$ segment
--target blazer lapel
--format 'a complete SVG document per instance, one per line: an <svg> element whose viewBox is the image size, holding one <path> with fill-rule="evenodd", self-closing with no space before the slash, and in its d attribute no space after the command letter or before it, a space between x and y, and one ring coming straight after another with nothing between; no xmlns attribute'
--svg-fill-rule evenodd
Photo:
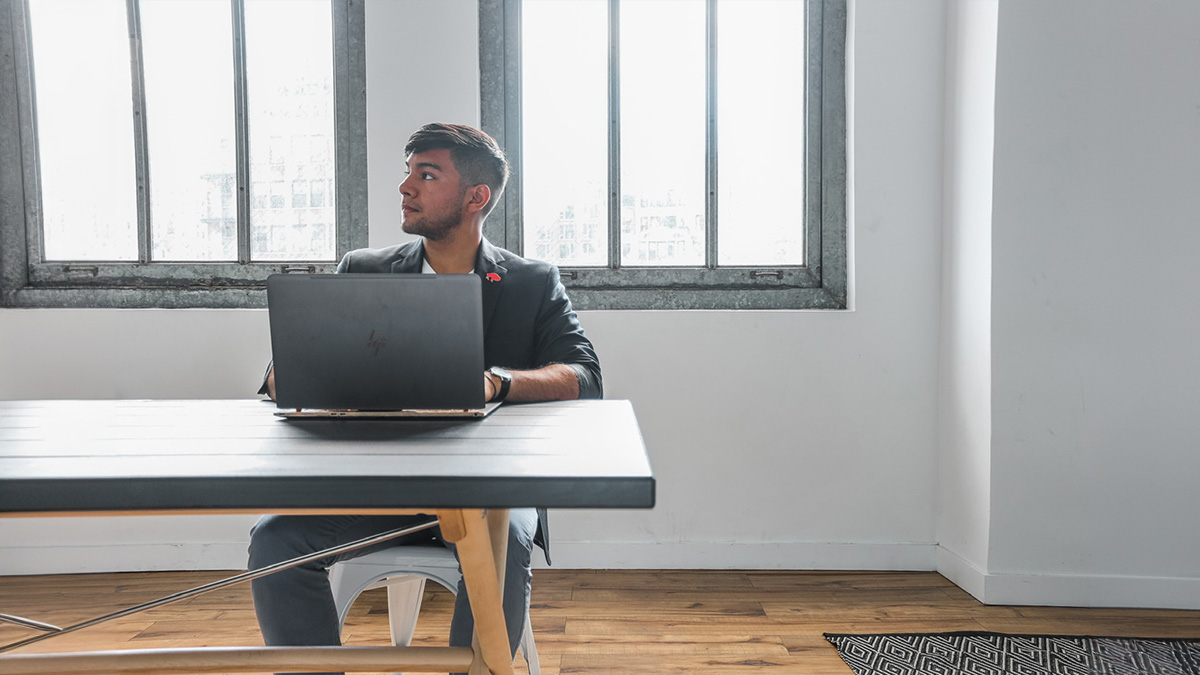
<svg viewBox="0 0 1200 675"><path fill-rule="evenodd" d="M485 237L481 243L477 257L476 272L482 280L483 327L485 336L491 324L504 284L503 280L508 270L501 264L504 258L500 250L490 244Z"/></svg>
<svg viewBox="0 0 1200 675"><path fill-rule="evenodd" d="M409 248L405 252L399 259L392 263L390 273L422 273L424 257L423 248L423 240L417 240L413 246Z"/></svg>

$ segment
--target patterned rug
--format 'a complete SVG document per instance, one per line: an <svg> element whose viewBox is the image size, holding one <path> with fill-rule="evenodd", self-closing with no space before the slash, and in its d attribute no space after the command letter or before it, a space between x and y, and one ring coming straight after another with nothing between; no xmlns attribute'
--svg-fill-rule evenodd
<svg viewBox="0 0 1200 675"><path fill-rule="evenodd" d="M825 634L855 675L1200 675L1200 639L1161 639L1072 636L1023 635L975 632L927 634Z"/></svg>

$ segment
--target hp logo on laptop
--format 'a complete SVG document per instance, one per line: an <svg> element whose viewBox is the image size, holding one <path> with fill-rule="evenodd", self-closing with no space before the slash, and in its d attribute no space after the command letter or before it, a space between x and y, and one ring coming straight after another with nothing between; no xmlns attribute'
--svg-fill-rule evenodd
<svg viewBox="0 0 1200 675"><path fill-rule="evenodd" d="M382 348L387 345L387 336L381 334L377 336L376 331L373 329L370 334L367 341L367 347L374 350L374 355L377 356Z"/></svg>

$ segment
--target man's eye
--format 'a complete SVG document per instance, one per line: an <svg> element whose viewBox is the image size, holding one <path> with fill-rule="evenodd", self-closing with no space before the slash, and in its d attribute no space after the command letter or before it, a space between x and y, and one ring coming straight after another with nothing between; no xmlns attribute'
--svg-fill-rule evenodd
<svg viewBox="0 0 1200 675"><path fill-rule="evenodd" d="M434 177L432 173L426 172L422 172L421 175L421 179L424 180L432 180Z"/></svg>

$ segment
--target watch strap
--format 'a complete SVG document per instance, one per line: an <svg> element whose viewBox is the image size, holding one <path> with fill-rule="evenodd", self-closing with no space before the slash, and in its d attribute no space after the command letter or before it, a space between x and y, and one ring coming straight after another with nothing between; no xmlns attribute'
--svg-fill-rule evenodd
<svg viewBox="0 0 1200 675"><path fill-rule="evenodd" d="M511 386L512 378L511 374L504 370L497 367L492 367L488 371L496 377L499 382L498 390L496 394L491 400L496 402L505 400L509 392Z"/></svg>

